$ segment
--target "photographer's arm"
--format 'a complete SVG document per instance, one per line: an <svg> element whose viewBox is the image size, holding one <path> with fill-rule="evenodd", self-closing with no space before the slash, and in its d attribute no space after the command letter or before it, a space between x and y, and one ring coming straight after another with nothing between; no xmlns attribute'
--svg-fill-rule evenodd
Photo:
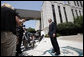
<svg viewBox="0 0 84 57"><path fill-rule="evenodd" d="M20 20L20 19L17 15L16 17L16 21L19 26L21 26L22 23L25 22L25 19Z"/></svg>

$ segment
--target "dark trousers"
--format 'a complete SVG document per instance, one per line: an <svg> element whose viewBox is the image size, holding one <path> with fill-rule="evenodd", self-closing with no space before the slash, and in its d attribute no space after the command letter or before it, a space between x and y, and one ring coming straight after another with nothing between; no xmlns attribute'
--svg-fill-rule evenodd
<svg viewBox="0 0 84 57"><path fill-rule="evenodd" d="M19 38L18 39L18 43L16 47L16 52L17 50L16 55L17 57L18 55L18 54L22 53L21 48L22 37L21 37Z"/></svg>
<svg viewBox="0 0 84 57"><path fill-rule="evenodd" d="M53 48L54 52L59 53L60 53L60 49L58 44L57 39L56 37L52 38L54 37L50 37Z"/></svg>

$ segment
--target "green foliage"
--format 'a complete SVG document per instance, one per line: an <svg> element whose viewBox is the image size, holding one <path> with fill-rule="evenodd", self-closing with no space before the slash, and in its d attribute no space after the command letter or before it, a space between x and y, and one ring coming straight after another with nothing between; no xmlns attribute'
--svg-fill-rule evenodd
<svg viewBox="0 0 84 57"><path fill-rule="evenodd" d="M61 35L58 33L57 32L56 37L59 37ZM44 36L49 38L49 35L47 34Z"/></svg>
<svg viewBox="0 0 84 57"><path fill-rule="evenodd" d="M70 22L58 24L57 27L57 33L58 33L62 35L73 35L79 33L83 33L83 16L80 16L74 19L74 23Z"/></svg>
<svg viewBox="0 0 84 57"><path fill-rule="evenodd" d="M74 30L76 30L76 27L73 23L69 22L68 23L64 23L58 24L57 28L57 32L62 35L70 35L78 33Z"/></svg>
<svg viewBox="0 0 84 57"><path fill-rule="evenodd" d="M58 33L57 32L56 37L62 36Z"/></svg>
<svg viewBox="0 0 84 57"><path fill-rule="evenodd" d="M80 17L75 18L74 23L76 25L78 32L79 33L83 33L83 16L78 16Z"/></svg>
<svg viewBox="0 0 84 57"><path fill-rule="evenodd" d="M33 33L31 32L35 32L35 29L30 27L27 29L27 31Z"/></svg>
<svg viewBox="0 0 84 57"><path fill-rule="evenodd" d="M46 33L45 37L49 37L48 33L47 35Z"/></svg>

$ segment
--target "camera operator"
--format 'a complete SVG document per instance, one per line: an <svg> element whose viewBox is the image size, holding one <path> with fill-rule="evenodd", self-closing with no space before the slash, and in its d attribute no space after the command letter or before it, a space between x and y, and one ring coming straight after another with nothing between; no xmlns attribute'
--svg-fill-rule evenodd
<svg viewBox="0 0 84 57"><path fill-rule="evenodd" d="M15 18L17 18L18 25L17 23L16 29L17 41L16 52L17 50L16 55L17 56L18 56L22 53L21 48L22 39L24 30L23 29L23 22L25 22L25 19L21 19L19 15ZM18 19L19 19L19 20L18 21Z"/></svg>

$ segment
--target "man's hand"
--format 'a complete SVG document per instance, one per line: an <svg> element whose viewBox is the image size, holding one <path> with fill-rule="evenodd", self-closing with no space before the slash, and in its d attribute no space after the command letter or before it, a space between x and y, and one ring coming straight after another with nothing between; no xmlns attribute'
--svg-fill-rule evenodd
<svg viewBox="0 0 84 57"><path fill-rule="evenodd" d="M27 20L23 19L22 18L22 22L25 22Z"/></svg>
<svg viewBox="0 0 84 57"><path fill-rule="evenodd" d="M21 20L17 15L16 17L16 21L19 26L21 26L23 22L27 21L24 19Z"/></svg>
<svg viewBox="0 0 84 57"><path fill-rule="evenodd" d="M53 37L56 37L56 35L57 34L53 33Z"/></svg>

